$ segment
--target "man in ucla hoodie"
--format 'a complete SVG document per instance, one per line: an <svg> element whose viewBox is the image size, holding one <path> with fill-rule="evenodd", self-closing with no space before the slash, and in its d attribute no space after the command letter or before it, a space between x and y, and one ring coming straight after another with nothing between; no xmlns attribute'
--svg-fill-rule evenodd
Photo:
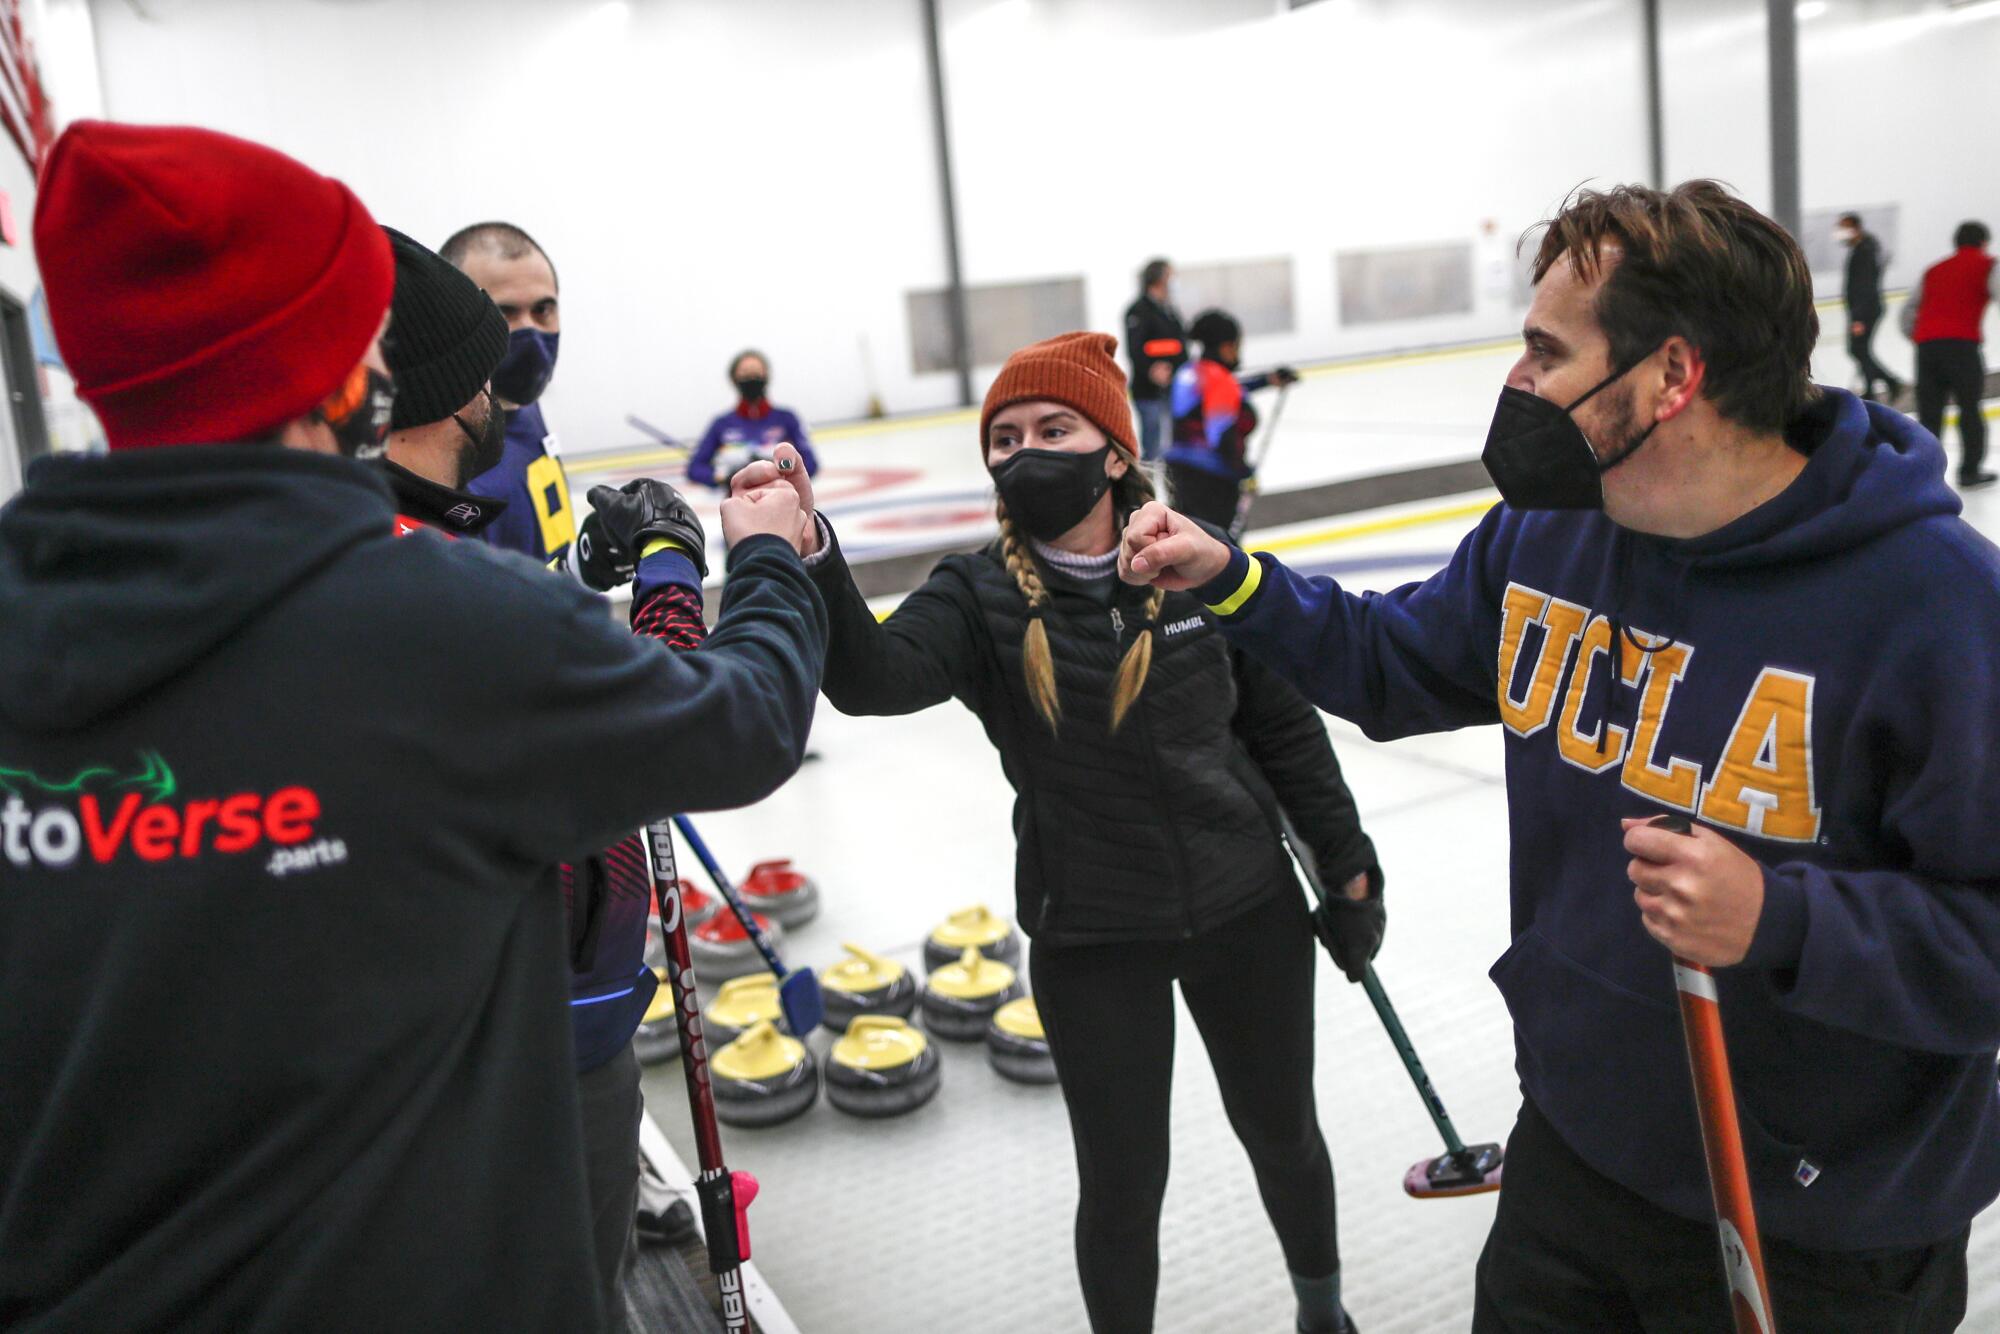
<svg viewBox="0 0 2000 1334"><path fill-rule="evenodd" d="M1234 549L1161 506L1135 515L1122 550L1128 579L1196 588L1234 641L1274 665L1322 706L1381 739L1498 721L1506 727L1513 943L1491 971L1512 1012L1524 1104L1477 1284L1475 1330L1716 1330L1730 1325L1668 949L1714 969L1779 1327L1817 1331L1951 1330L1964 1313L1968 1222L2000 1192L2000 850L1992 815L2000 806L2000 677L1988 661L2000 635L2000 553L1960 520L1937 440L1898 414L1807 379L1817 329L1807 268L1789 235L1709 181L1665 193L1636 187L1578 194L1548 227L1536 265L1538 290L1484 455L1504 497L1430 581L1361 597ZM1645 823L1673 811L1695 818L1691 838Z"/></svg>
<svg viewBox="0 0 2000 1334"><path fill-rule="evenodd" d="M208 131L77 122L54 145L41 177L34 236L58 344L107 432L110 456L43 459L0 517L0 1297L0 1328L38 1330L596 1329L600 1323L568 1005L568 932L553 869L668 811L742 804L764 797L798 765L822 662L825 615L791 545L800 520L789 487L724 512L732 564L718 627L701 653L677 654L619 628L588 592L515 556L425 532L396 537L394 502L378 465L393 395L378 347L394 277L389 240L346 188L273 151ZM642 562L645 576L696 583L687 558L667 550Z"/></svg>

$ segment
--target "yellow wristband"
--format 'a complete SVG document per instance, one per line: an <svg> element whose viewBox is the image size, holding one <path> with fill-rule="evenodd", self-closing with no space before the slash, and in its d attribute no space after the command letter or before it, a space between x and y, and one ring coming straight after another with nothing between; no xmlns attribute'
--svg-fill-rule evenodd
<svg viewBox="0 0 2000 1334"><path fill-rule="evenodd" d="M1246 576L1235 592L1222 602L1209 605L1208 610L1219 616L1230 616L1239 610L1255 593L1262 582L1262 565L1254 556L1249 558Z"/></svg>
<svg viewBox="0 0 2000 1334"><path fill-rule="evenodd" d="M666 536L654 536L642 546L641 559L651 556L663 550L676 550L686 554L692 554L686 544L674 538Z"/></svg>

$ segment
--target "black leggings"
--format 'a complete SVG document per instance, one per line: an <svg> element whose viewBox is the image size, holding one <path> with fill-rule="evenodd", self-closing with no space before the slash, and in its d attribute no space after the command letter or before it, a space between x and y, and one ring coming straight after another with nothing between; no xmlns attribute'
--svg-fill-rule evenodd
<svg viewBox="0 0 2000 1334"><path fill-rule="evenodd" d="M1329 1276L1338 1266L1331 1160L1318 1126L1312 1082L1315 943L1301 892L1288 885L1280 895L1220 927L1183 941L1033 948L1030 967L1037 1004L1052 1050L1072 1127L1080 1182L1075 1239L1080 1282L1094 1332L1151 1330L1158 1278L1158 1224L1169 1164L1169 1112L1175 1029L1173 984L1176 980L1203 1038L1232 1127L1249 1155L1264 1204L1292 1272L1308 1279Z"/></svg>

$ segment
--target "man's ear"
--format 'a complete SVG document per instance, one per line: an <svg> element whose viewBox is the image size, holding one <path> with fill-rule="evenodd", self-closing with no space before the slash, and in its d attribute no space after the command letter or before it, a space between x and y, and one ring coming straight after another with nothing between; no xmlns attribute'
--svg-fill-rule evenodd
<svg viewBox="0 0 2000 1334"><path fill-rule="evenodd" d="M1699 399L1706 377L1706 363L1699 350L1685 338L1676 335L1667 339L1657 354L1660 397L1655 410L1656 421L1670 421L1689 409Z"/></svg>

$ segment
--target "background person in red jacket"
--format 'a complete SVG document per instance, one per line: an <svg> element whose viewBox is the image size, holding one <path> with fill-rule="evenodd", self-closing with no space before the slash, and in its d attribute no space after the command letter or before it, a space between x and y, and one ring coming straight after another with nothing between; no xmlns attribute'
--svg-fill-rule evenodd
<svg viewBox="0 0 2000 1334"><path fill-rule="evenodd" d="M1948 398L1958 406L1962 450L1957 479L1961 489L1984 487L2000 479L2000 475L1982 468L1987 443L1982 404L1985 373L1981 347L1983 314L1989 300L2000 299L2000 273L1987 249L1992 233L1981 221L1962 222L1953 235L1955 254L1931 266L1903 312L1903 330L1916 345L1916 398L1918 419L1925 429L1942 440L1944 411Z"/></svg>

